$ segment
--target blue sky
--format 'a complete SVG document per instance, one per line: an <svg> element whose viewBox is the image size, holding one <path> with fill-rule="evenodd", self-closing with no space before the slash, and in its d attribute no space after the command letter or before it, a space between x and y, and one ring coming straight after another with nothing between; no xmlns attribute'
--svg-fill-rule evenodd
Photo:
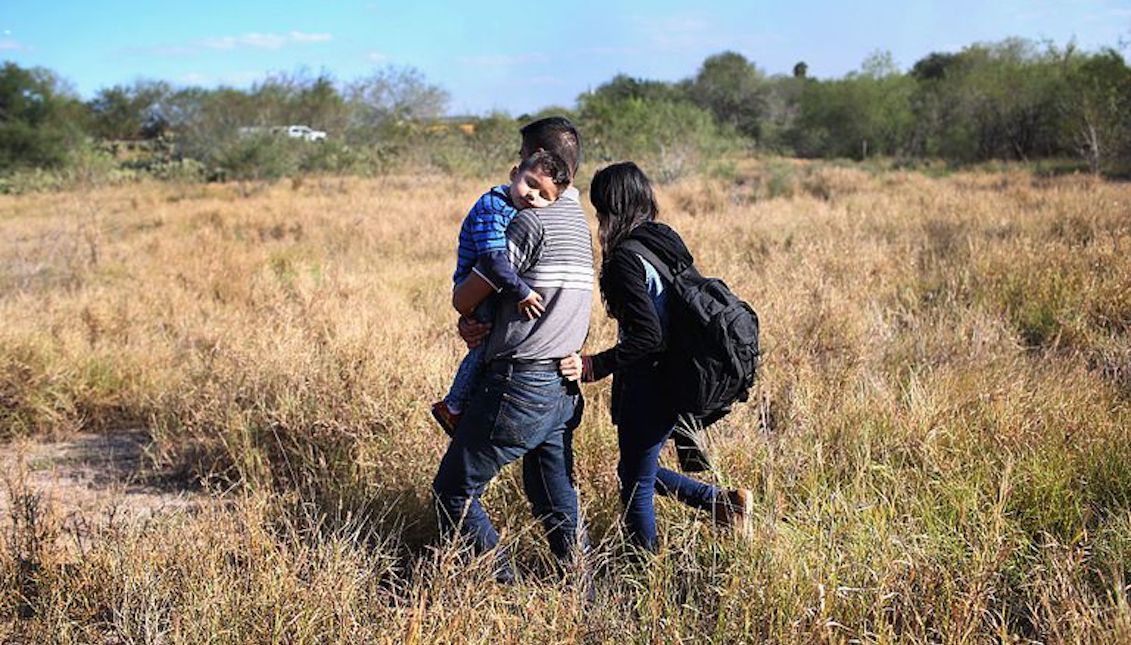
<svg viewBox="0 0 1131 645"><path fill-rule="evenodd" d="M126 0L71 2L4 0L0 15L0 58L50 68L69 81L84 98L99 88L151 77L181 85L248 85L272 72L327 71L343 82L358 78L386 65L412 66L451 93L451 113L483 113L497 108L515 115L549 105L572 106L577 95L619 74L672 81L693 75L705 56L728 49L742 53L768 73L786 73L802 59L815 77L837 77L855 69L874 50L889 50L904 70L930 51L955 51L968 44L1014 36L1052 40L1061 47L1071 39L1088 51L1131 40L1131 0L955 0L935 2L860 0L853 2L626 1L524 2L509 0L481 4L448 0L407 2L326 0L316 3L246 0L161 3Z"/></svg>

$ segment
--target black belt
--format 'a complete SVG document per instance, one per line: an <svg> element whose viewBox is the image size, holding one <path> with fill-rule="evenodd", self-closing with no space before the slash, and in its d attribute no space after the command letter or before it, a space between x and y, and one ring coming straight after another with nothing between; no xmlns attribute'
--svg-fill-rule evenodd
<svg viewBox="0 0 1131 645"><path fill-rule="evenodd" d="M514 360L498 359L487 362L487 369L496 373L529 372L557 372L559 368L559 359L549 359L527 360L520 359Z"/></svg>

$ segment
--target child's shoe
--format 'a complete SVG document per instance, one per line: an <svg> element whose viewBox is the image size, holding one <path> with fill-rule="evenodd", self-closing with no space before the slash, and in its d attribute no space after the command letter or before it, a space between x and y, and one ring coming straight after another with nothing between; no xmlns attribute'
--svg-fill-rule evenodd
<svg viewBox="0 0 1131 645"><path fill-rule="evenodd" d="M433 404L431 410L431 414L437 422L449 437L453 436L462 414L452 412L446 402L442 400Z"/></svg>

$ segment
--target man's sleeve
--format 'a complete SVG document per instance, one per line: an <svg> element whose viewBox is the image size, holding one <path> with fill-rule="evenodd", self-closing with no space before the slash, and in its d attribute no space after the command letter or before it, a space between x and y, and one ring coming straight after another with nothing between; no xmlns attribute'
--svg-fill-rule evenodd
<svg viewBox="0 0 1131 645"><path fill-rule="evenodd" d="M541 221L532 212L522 211L511 221L506 230L506 245L509 261L519 275L529 271L540 259L543 247L544 231Z"/></svg>

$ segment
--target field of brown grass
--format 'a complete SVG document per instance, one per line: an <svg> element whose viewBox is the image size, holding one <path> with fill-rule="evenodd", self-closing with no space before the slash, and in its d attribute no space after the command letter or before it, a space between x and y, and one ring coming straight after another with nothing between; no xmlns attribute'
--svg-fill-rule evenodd
<svg viewBox="0 0 1131 645"><path fill-rule="evenodd" d="M75 510L33 476L35 459L7 469L5 546L0 556L0 641L19 643L714 642L1131 642L1131 185L1078 176L1047 178L1024 172L925 174L784 161L746 161L724 177L686 180L660 188L662 218L681 231L705 273L721 276L761 314L765 359L756 396L713 433L722 482L754 488L758 518L755 539L738 541L676 505L659 502L662 553L643 563L628 557L619 531L615 436L607 415L608 382L585 387L588 411L576 439L581 506L594 538L595 602L554 578L515 472L505 472L484 501L525 573L515 587L497 587L482 562L460 567L458 553L437 547L428 486L445 443L427 408L444 390L461 355L448 298L458 224L486 182L465 180L310 178L267 184L144 184L0 198L0 439L6 448L96 434L148 436L144 470L209 501L143 514ZM587 347L606 348L616 332L597 305Z"/></svg>

